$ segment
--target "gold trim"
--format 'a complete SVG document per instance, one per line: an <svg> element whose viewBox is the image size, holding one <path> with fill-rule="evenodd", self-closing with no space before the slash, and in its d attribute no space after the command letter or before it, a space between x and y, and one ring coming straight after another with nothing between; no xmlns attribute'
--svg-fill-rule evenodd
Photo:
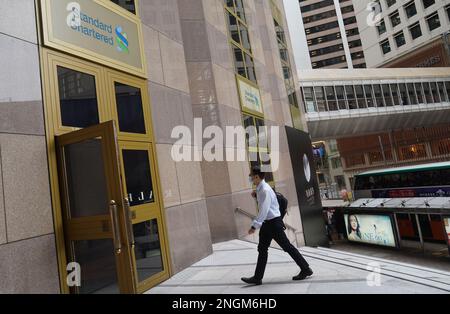
<svg viewBox="0 0 450 314"><path fill-rule="evenodd" d="M236 74L236 81L237 89L239 97L239 101L241 106L241 111L246 114L259 117L258 118L264 119L265 114L263 101L261 92L259 86L253 82L244 77L240 75ZM240 81L251 86L258 90L261 102L261 106L262 112L260 112L248 108L243 105L242 96L240 86Z"/></svg>
<svg viewBox="0 0 450 314"><path fill-rule="evenodd" d="M149 147L153 170L153 185L158 194L154 196L158 201L158 205L153 212L159 221L161 248L164 253L163 261L164 265L164 272L153 277L138 286L139 293L149 289L155 284L169 278L172 274L171 260L163 200L160 185L160 179L154 137L152 130L152 122L150 101L145 80L124 74L62 53L56 52L46 48L40 47L41 74L43 90L46 138L48 150L49 171L56 244L60 285L62 293L71 293L66 283L66 269L67 261L60 192L55 141L55 136L69 133L78 129L61 126L59 115L58 79L56 73L56 67L60 65L80 71L94 74L96 78L96 87L97 91L100 123L111 120L117 120L117 116L113 107L116 103L111 101L115 97L115 93L111 93L111 84L117 77L120 82L129 83L135 86L142 88L144 116L148 133L143 137L138 136L132 137L132 134L119 134L119 147L140 146Z"/></svg>
<svg viewBox="0 0 450 314"><path fill-rule="evenodd" d="M142 68L133 67L125 63L102 55L97 53L54 38L52 31L52 21L50 17L51 8L50 3L51 0L40 0L40 11L42 16L41 20L42 26L43 45L52 48L98 63L102 64L106 66L113 67L119 70L144 78L148 78L148 70L145 55L143 34L141 22L137 15L132 14L124 9L108 0L91 0L130 21L136 25L138 32L138 36L140 44L140 53L142 64Z"/></svg>

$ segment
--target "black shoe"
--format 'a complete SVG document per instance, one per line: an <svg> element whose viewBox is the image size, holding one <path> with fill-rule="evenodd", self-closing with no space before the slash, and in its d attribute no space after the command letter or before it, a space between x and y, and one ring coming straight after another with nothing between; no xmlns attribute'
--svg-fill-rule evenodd
<svg viewBox="0 0 450 314"><path fill-rule="evenodd" d="M311 268L306 269L308 270L302 270L299 275L296 276L292 278L295 281L305 280L306 278L312 276L313 274L313 270L312 272Z"/></svg>
<svg viewBox="0 0 450 314"><path fill-rule="evenodd" d="M254 278L256 277L246 278L245 277L240 279L247 284L252 285L258 285L256 286L262 285L262 280L258 280Z"/></svg>

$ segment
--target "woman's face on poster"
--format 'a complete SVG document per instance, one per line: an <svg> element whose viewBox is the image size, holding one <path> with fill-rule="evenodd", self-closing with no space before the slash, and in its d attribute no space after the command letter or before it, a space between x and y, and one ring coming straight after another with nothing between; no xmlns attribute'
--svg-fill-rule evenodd
<svg viewBox="0 0 450 314"><path fill-rule="evenodd" d="M350 224L353 231L356 231L358 228L358 222L356 216L352 215L351 217L350 215Z"/></svg>

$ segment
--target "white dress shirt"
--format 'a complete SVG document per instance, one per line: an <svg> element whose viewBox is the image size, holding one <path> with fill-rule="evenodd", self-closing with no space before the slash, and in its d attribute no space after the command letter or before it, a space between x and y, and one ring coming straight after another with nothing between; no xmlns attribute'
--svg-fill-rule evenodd
<svg viewBox="0 0 450 314"><path fill-rule="evenodd" d="M281 213L280 213L278 201L275 193L270 185L265 182L263 179L256 189L258 207L259 209L259 214L253 222L252 226L256 229L261 228L263 224L266 220L271 220L278 217L281 217Z"/></svg>

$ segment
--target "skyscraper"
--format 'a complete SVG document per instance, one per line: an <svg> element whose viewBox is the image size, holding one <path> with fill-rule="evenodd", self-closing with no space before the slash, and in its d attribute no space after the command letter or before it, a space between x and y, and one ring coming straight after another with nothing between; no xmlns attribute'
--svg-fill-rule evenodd
<svg viewBox="0 0 450 314"><path fill-rule="evenodd" d="M312 69L321 68L366 68L366 63L359 34L358 26L352 1L348 0L299 0L300 8L300 14L294 18L302 19L306 36L311 64ZM291 36L295 36L295 30Z"/></svg>

